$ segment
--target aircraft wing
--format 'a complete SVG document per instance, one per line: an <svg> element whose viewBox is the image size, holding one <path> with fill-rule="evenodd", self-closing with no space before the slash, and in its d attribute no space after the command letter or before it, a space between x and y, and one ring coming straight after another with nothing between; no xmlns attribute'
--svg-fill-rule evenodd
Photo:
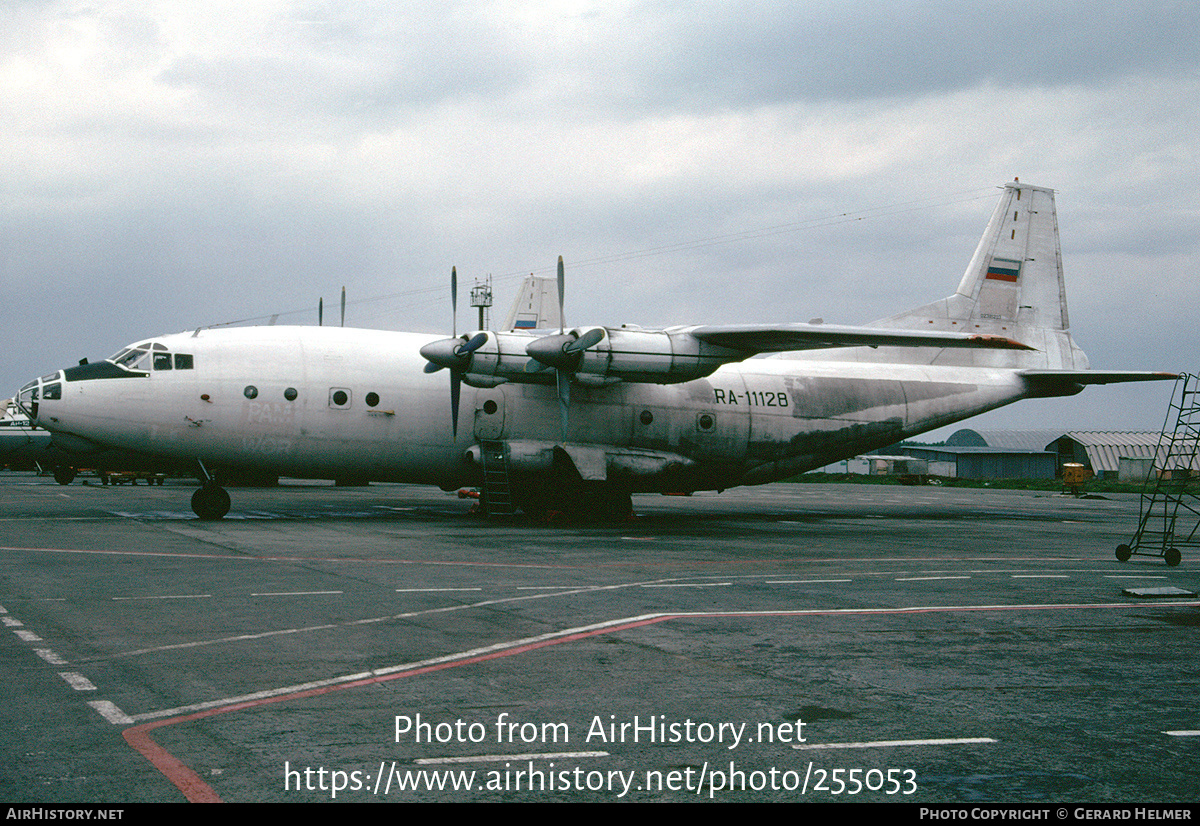
<svg viewBox="0 0 1200 826"><path fill-rule="evenodd" d="M798 323L779 325L712 325L695 327L688 330L693 336L709 344L752 353L777 352L857 346L920 347L950 347L1023 350L1037 349L1002 336L928 331L910 331L869 327L830 325L819 323Z"/></svg>
<svg viewBox="0 0 1200 826"><path fill-rule="evenodd" d="M1022 377L1037 385L1050 386L1073 385L1085 385L1164 380L1173 380L1179 377L1176 373L1158 371L1044 370L1031 369L1018 372Z"/></svg>

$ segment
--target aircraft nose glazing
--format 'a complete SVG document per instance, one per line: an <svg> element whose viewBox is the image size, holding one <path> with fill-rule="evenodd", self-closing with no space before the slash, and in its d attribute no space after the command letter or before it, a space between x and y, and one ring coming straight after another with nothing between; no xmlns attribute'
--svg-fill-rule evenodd
<svg viewBox="0 0 1200 826"><path fill-rule="evenodd" d="M57 400L62 398L62 371L56 372L33 380L24 385L18 392L15 398L16 405L36 424L41 403L47 400Z"/></svg>
<svg viewBox="0 0 1200 826"><path fill-rule="evenodd" d="M40 380L36 379L22 386L15 397L15 401L17 405L33 422L37 417L38 402L40 398Z"/></svg>

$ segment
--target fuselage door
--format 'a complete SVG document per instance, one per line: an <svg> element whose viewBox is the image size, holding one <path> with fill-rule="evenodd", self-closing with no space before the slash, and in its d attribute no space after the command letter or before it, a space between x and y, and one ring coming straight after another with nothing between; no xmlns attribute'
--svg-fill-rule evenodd
<svg viewBox="0 0 1200 826"><path fill-rule="evenodd" d="M483 440L491 440L500 439L503 434L505 414L504 396L500 387L477 390L475 398L475 424L474 431L476 438Z"/></svg>

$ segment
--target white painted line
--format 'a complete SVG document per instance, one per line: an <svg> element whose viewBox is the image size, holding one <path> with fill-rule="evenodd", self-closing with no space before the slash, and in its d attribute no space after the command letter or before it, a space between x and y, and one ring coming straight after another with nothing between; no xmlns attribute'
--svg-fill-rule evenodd
<svg viewBox="0 0 1200 826"><path fill-rule="evenodd" d="M273 592L251 593L250 596L258 597L265 596L293 596L316 595L335 595L345 593L339 589L335 591L316 591L294 592Z"/></svg>
<svg viewBox="0 0 1200 826"><path fill-rule="evenodd" d="M418 758L412 762L420 765L498 762L502 762L514 760L541 760L610 757L608 752L575 752L573 753L514 754L508 755L484 755L468 757Z"/></svg>
<svg viewBox="0 0 1200 826"><path fill-rule="evenodd" d="M940 739L906 740L861 742L812 744L801 744L793 745L792 749L803 750L838 749L878 748L916 746L934 746L951 745L996 743L997 741L991 738L958 738L956 739Z"/></svg>
<svg viewBox="0 0 1200 826"><path fill-rule="evenodd" d="M542 586L517 586L515 590L533 590L537 591L556 590L570 590L580 588L586 588L589 586L564 586L544 585Z"/></svg>
<svg viewBox="0 0 1200 826"><path fill-rule="evenodd" d="M31 631L23 629L18 629L13 632L21 639L27 642L39 642L43 641L41 637Z"/></svg>
<svg viewBox="0 0 1200 826"><path fill-rule="evenodd" d="M1196 736L1200 736L1200 730L1178 730L1174 731L1164 731L1163 733L1170 736L1187 737Z"/></svg>
<svg viewBox="0 0 1200 826"><path fill-rule="evenodd" d="M0 622L1 620L6 627L18 627L23 626L23 623L15 618L8 615L0 616Z"/></svg>
<svg viewBox="0 0 1200 826"><path fill-rule="evenodd" d="M48 663L54 665L62 665L67 664L67 661L50 649L35 649L35 653L42 658Z"/></svg>
<svg viewBox="0 0 1200 826"><path fill-rule="evenodd" d="M0 607L0 614L7 614L8 612L1 604Z"/></svg>
<svg viewBox="0 0 1200 826"><path fill-rule="evenodd" d="M89 705L111 723L115 725L129 725L135 723L134 719L125 714L122 710L110 701L87 701Z"/></svg>
<svg viewBox="0 0 1200 826"><path fill-rule="evenodd" d="M642 585L643 588L671 588L694 587L701 588L708 587L731 586L732 582L719 582L717 583L674 583L646 584Z"/></svg>
<svg viewBox="0 0 1200 826"><path fill-rule="evenodd" d="M1165 579L1168 577L1161 575L1105 575L1104 578L1125 579Z"/></svg>
<svg viewBox="0 0 1200 826"><path fill-rule="evenodd" d="M195 594L191 595L171 595L149 596L121 597L112 597L114 601L156 600L177 599L211 598L211 594Z"/></svg>
<svg viewBox="0 0 1200 826"><path fill-rule="evenodd" d="M769 580L764 582L764 584L810 584L833 583L838 583L851 582L851 579L811 579L809 580Z"/></svg>
<svg viewBox="0 0 1200 826"><path fill-rule="evenodd" d="M686 619L692 617L723 617L898 616L931 612L1099 609L1128 610L1141 604L1126 601L1117 603L1015 604L943 606L914 606L898 608L861 608L754 611L653 613L609 620L407 663L262 691L139 714L133 718L139 722L193 713L223 706L254 702L269 698L335 686L474 658L571 636L600 633L607 628L650 623L662 619ZM135 650L116 656L128 656L288 634L353 626L529 600L547 598L557 595L532 595L483 601L475 604L411 612L344 623L286 629ZM1160 602L1158 606L1198 607L1200 600ZM640 582L579 590L614 590L638 586Z"/></svg>
<svg viewBox="0 0 1200 826"><path fill-rule="evenodd" d="M953 580L962 580L972 578L969 576L933 576L929 577L921 577L899 578L895 579L896 582L917 581Z"/></svg>
<svg viewBox="0 0 1200 826"><path fill-rule="evenodd" d="M1050 574L1038 575L1023 575L1015 574L1010 577L1013 578L1027 578L1031 579L1044 578L1070 578L1069 575L1054 575Z"/></svg>
<svg viewBox="0 0 1200 826"><path fill-rule="evenodd" d="M92 691L97 690L95 685L82 675L74 672L60 672L59 676L63 678L73 689L80 691Z"/></svg>
<svg viewBox="0 0 1200 826"><path fill-rule="evenodd" d="M463 587L459 588L404 588L394 589L398 593L404 593L413 592L417 593L432 592L455 592L478 591L482 591L482 587Z"/></svg>

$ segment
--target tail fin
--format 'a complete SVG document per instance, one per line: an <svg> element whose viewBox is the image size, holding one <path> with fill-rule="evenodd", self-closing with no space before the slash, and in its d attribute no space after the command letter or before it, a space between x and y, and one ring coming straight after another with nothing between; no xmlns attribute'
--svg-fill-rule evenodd
<svg viewBox="0 0 1200 826"><path fill-rule="evenodd" d="M554 277L540 277L530 274L523 282L520 291L511 308L502 329L508 331L537 329L541 330L558 329L561 325L558 308L557 283Z"/></svg>
<svg viewBox="0 0 1200 826"><path fill-rule="evenodd" d="M991 334L1009 337L1035 348L1036 352L1014 352L932 351L928 363L1015 367L1031 369L1087 369L1086 355L1071 341L1060 245L1053 190L1014 182L1008 183L954 296L876 322L870 326Z"/></svg>

